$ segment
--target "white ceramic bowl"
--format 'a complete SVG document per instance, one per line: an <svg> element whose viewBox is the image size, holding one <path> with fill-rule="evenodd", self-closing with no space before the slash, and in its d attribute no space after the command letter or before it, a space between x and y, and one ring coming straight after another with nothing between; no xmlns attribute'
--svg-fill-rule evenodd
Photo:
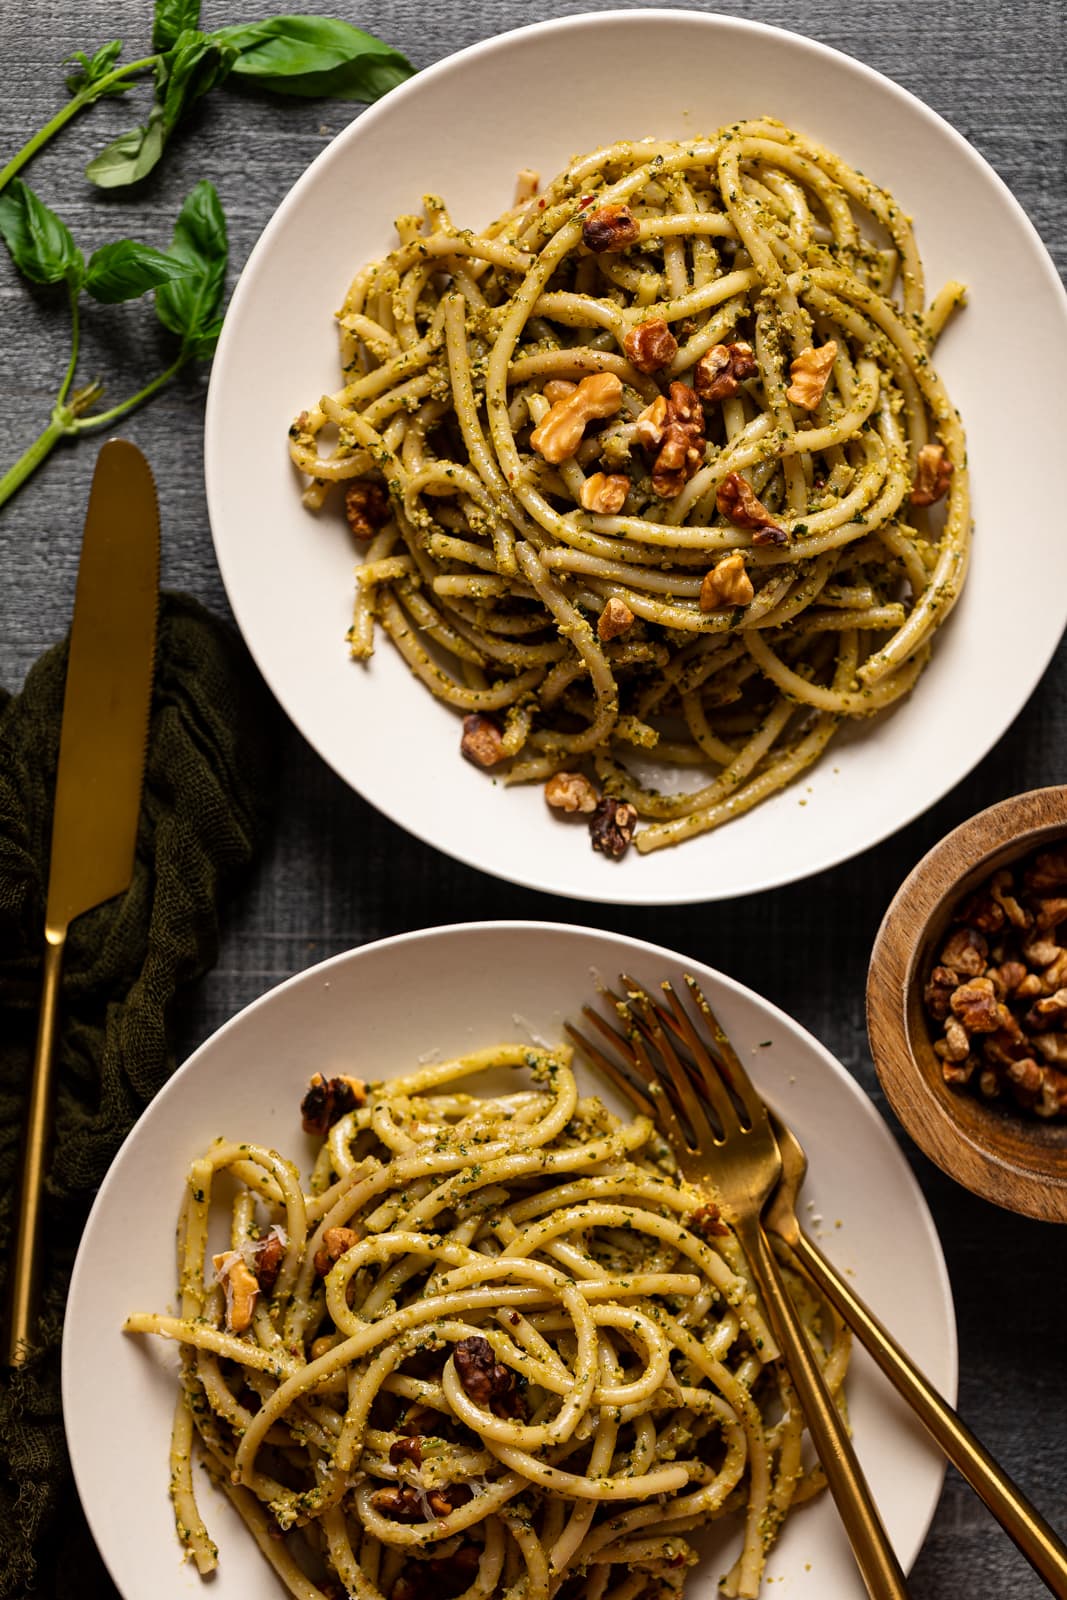
<svg viewBox="0 0 1067 1600"><path fill-rule="evenodd" d="M133 1310L166 1309L175 1299L174 1225L188 1163L218 1135L264 1143L308 1165L312 1142L300 1133L299 1102L310 1073L355 1071L374 1078L409 1070L415 1062L515 1038L559 1040L564 1018L578 1018L600 975L612 981L621 969L646 982L694 973L764 1093L803 1140L812 1163L804 1215L835 1262L950 1401L956 1389L955 1328L945 1267L930 1216L905 1159L865 1095L825 1050L785 1015L728 979L648 944L579 928L503 922L452 927L390 939L329 960L274 989L227 1024L192 1057L149 1107L114 1162L89 1218L75 1267L67 1311L63 1359L63 1409L77 1485L93 1533L124 1600L181 1600L206 1593L193 1568L181 1561L168 1494L168 1440L174 1401L175 1346L121 1334L124 1318ZM903 1564L914 1559L937 1501L945 1463L912 1416L859 1350L847 1383L856 1447ZM863 1592L834 1505L825 1497L792 1516L767 1570L797 1600L862 1600ZM276 1585L242 1524L204 1479L200 1501L221 1553L211 1600L270 1600ZM737 1530L719 1531L705 1571L719 1573L725 1544L736 1549ZM603 1083L582 1074L586 1087L611 1099Z"/></svg>
<svg viewBox="0 0 1067 1600"><path fill-rule="evenodd" d="M206 464L209 506L218 559L234 613L265 678L298 728L343 778L402 827L460 859L507 879L590 900L659 903L711 900L767 888L830 866L874 844L933 803L972 768L1011 722L1041 675L1067 621L1067 548L1056 516L1019 513L1018 481L1061 453L1061 379L1067 364L1067 298L1037 235L1005 187L962 137L905 91L843 55L797 36L738 19L656 10L560 19L488 40L419 74L339 134L295 186L260 239L236 288L215 362L207 411ZM508 791L459 758L459 719L427 694L385 640L368 668L350 662L345 643L353 589L351 539L335 514L317 521L302 509L285 433L296 412L340 384L333 313L358 265L390 248L392 218L416 209L424 192L441 192L461 225L481 225L510 204L516 170L528 165L550 175L575 154L620 136L683 136L768 112L817 137L890 189L914 218L931 290L950 276L967 281L971 302L939 344L937 362L967 429L974 482L975 548L966 590L913 697L893 714L841 739L798 784L712 835L643 859L634 850L618 865L592 852L584 829L560 823L546 808L539 786ZM994 366L1008 334L1025 353L1025 376L1009 396Z"/></svg>

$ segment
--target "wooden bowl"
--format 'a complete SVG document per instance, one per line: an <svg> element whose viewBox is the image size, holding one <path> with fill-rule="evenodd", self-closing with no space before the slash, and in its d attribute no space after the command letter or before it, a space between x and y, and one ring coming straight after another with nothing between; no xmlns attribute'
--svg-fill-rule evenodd
<svg viewBox="0 0 1067 1600"><path fill-rule="evenodd" d="M1067 787L1053 787L1014 796L976 815L946 836L915 867L890 904L873 947L867 986L867 1019L872 1054L881 1084L898 1119L922 1150L949 1175L975 1193L1003 1207L1041 1220L1067 1223L1067 1122L1042 1119L1001 1102L986 1102L968 1088L955 1088L945 1082L923 1005L923 986L942 946L956 904L995 871L1067 835Z"/></svg>

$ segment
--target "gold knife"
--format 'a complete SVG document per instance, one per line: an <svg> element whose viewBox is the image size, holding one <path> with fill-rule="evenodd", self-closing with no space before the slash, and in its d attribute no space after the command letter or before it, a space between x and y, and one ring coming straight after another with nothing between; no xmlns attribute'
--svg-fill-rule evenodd
<svg viewBox="0 0 1067 1600"><path fill-rule="evenodd" d="M76 587L60 740L46 911L43 987L30 1093L17 1232L10 1281L6 1348L8 1365L21 1366L31 1351L36 1319L41 1195L52 1116L53 1059L62 959L69 926L76 917L127 889L131 880L142 793L155 648L159 574L159 521L155 486L149 466L138 448L125 440L109 440L100 451L91 487Z"/></svg>

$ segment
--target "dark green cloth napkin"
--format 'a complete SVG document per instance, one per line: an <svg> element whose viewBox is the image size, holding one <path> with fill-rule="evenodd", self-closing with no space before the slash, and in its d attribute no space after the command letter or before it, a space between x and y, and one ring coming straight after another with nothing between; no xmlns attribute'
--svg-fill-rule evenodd
<svg viewBox="0 0 1067 1600"><path fill-rule="evenodd" d="M175 1067L167 1037L183 992L209 969L217 957L220 902L262 842L267 827L275 726L273 706L236 636L189 597L166 595L162 598L146 777L134 879L128 892L75 920L64 960L58 1042L56 1135L44 1210L42 1348L19 1374L0 1373L0 1595L90 1599L115 1593L84 1525L67 1462L60 1411L59 1354L65 1298L78 1241L92 1200L124 1136ZM48 652L32 669L20 695L0 694L0 1280L6 1277L27 1081L36 1030L53 794L67 655L65 643Z"/></svg>

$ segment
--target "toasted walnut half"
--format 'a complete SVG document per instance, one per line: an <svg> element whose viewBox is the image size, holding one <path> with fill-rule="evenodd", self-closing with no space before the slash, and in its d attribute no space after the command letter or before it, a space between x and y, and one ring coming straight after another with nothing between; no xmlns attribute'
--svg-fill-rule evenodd
<svg viewBox="0 0 1067 1600"><path fill-rule="evenodd" d="M618 411L622 403L623 389L620 379L614 373L598 373L583 379L573 391L555 402L530 437L531 446L553 465L572 457L582 440L586 426L590 421L610 417Z"/></svg>
<svg viewBox="0 0 1067 1600"><path fill-rule="evenodd" d="M366 1098L366 1087L362 1079L343 1075L326 1080L317 1072L312 1077L301 1104L302 1126L305 1131L323 1137L336 1122L350 1111L363 1104Z"/></svg>
<svg viewBox="0 0 1067 1600"><path fill-rule="evenodd" d="M787 541L786 531L776 524L772 514L762 504L746 480L739 473L729 473L717 489L716 502L718 511L737 526L754 530L753 544L783 546Z"/></svg>
<svg viewBox="0 0 1067 1600"><path fill-rule="evenodd" d="M581 774L559 772L547 781L544 792L546 803L554 809L571 814L579 813L590 814L595 811L598 801L598 794L591 782Z"/></svg>
<svg viewBox="0 0 1067 1600"><path fill-rule="evenodd" d="M700 590L699 603L702 612L709 612L724 606L746 606L754 597L754 588L746 569L743 555L739 552L734 552L719 561L704 577Z"/></svg>
<svg viewBox="0 0 1067 1600"><path fill-rule="evenodd" d="M662 442L668 419L668 402L665 396L660 395L637 416L634 426L634 436L636 441L643 446L650 448L657 446Z"/></svg>
<svg viewBox="0 0 1067 1600"><path fill-rule="evenodd" d="M634 614L622 599L614 596L608 599L598 619L597 630L598 638L603 642L607 642L627 632L633 624L635 619Z"/></svg>
<svg viewBox="0 0 1067 1600"><path fill-rule="evenodd" d="M590 831L592 848L614 859L619 859L624 855L632 840L638 814L635 807L612 796L603 796L590 820Z"/></svg>
<svg viewBox="0 0 1067 1600"><path fill-rule="evenodd" d="M643 374L651 374L667 367L677 352L678 345L665 320L661 318L650 318L640 323L627 334L624 341L625 352L634 367Z"/></svg>
<svg viewBox="0 0 1067 1600"><path fill-rule="evenodd" d="M819 348L809 346L792 362L790 370L791 383L786 392L786 398L790 403L808 410L814 410L822 400L838 351L837 341L831 340Z"/></svg>
<svg viewBox="0 0 1067 1600"><path fill-rule="evenodd" d="M505 756L502 731L498 722L493 717L483 714L474 713L463 718L463 730L460 746L462 754L475 764L488 768L500 762Z"/></svg>
<svg viewBox="0 0 1067 1600"><path fill-rule="evenodd" d="M717 344L704 354L696 364L694 371L694 388L703 402L710 404L736 395L742 381L757 374L758 368L752 348L747 342L739 341L729 344Z"/></svg>
<svg viewBox="0 0 1067 1600"><path fill-rule="evenodd" d="M313 1263L315 1271L320 1277L325 1277L333 1266L347 1251L360 1242L361 1234L349 1227L339 1226L326 1229L323 1235L322 1244L315 1254Z"/></svg>
<svg viewBox="0 0 1067 1600"><path fill-rule="evenodd" d="M624 474L608 474L598 471L587 478L581 488L580 501L583 509L595 514L614 515L622 509L630 488L630 479Z"/></svg>
<svg viewBox="0 0 1067 1600"><path fill-rule="evenodd" d="M639 237L639 226L629 207L624 204L608 204L589 211L583 219L582 236L584 244L595 253L619 252L636 242Z"/></svg>
<svg viewBox="0 0 1067 1600"><path fill-rule="evenodd" d="M664 499L676 498L689 480L698 472L704 461L705 453L704 418L703 408L693 390L683 383L675 381L670 384L667 400L666 422L657 457L652 470L652 485L655 493Z"/></svg>
<svg viewBox="0 0 1067 1600"><path fill-rule="evenodd" d="M911 503L918 506L928 506L941 499L948 491L953 469L943 445L935 443L923 446L918 453L915 478L910 497Z"/></svg>
<svg viewBox="0 0 1067 1600"><path fill-rule="evenodd" d="M367 541L373 538L377 530L388 521L391 513L388 495L381 484L366 478L357 478L347 485L345 492L345 513L349 528L357 538Z"/></svg>

